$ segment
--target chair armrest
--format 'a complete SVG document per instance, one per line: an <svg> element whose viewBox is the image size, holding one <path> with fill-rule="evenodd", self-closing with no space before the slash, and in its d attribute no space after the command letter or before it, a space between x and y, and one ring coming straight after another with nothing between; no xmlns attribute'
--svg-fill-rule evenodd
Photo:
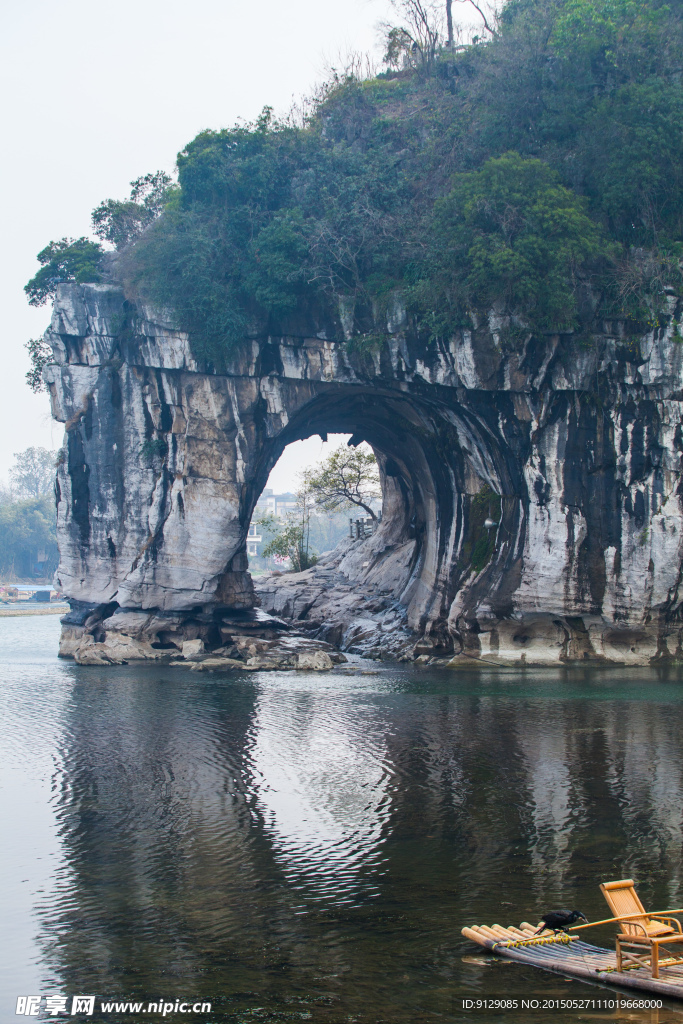
<svg viewBox="0 0 683 1024"><path fill-rule="evenodd" d="M671 927L675 927L678 932L683 934L683 930L681 926L681 922L677 919L669 917L657 916L650 919L653 921L662 922L667 924Z"/></svg>
<svg viewBox="0 0 683 1024"><path fill-rule="evenodd" d="M641 936L639 933L629 933L625 931L624 926L628 926L632 928L639 928L643 938L650 938L645 927L637 921L628 920L620 922L622 929L624 929L619 936L619 938L640 938Z"/></svg>

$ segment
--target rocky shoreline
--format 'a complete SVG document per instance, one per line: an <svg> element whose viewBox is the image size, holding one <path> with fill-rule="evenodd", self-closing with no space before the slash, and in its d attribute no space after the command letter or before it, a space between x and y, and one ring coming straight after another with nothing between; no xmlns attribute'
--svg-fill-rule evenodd
<svg viewBox="0 0 683 1024"><path fill-rule="evenodd" d="M347 661L346 653L369 659L447 664L451 660L408 629L405 610L394 592L398 584L386 570L378 581L354 579L356 571L361 568L364 578L374 557L372 539L357 543L346 541L324 556L315 567L300 573L269 572L254 580L254 609L220 608L196 609L191 612L132 611L109 606L94 606L72 602L72 610L63 617L59 654L82 665L119 665L134 661L149 661L201 670L302 670L325 671Z"/></svg>
<svg viewBox="0 0 683 1024"><path fill-rule="evenodd" d="M371 659L412 661L424 654L419 637L408 627L405 607L399 603L394 582L387 573L375 581L366 572L373 560L372 544L370 540L360 543L344 542L321 559L317 565L303 572L282 574L275 572L261 576L254 581L255 590L263 610L286 621L319 641L324 641L346 652ZM355 569L363 569L363 580L355 579Z"/></svg>
<svg viewBox="0 0 683 1024"><path fill-rule="evenodd" d="M64 618L59 652L60 657L73 658L77 664L102 666L127 664L132 661L160 662L173 666L186 666L198 671L218 669L256 671L283 669L324 671L346 661L346 657L331 644L296 631L286 622L256 609L236 613L226 608L222 614L206 617L199 613L192 617L117 611L103 619L95 611L86 616L82 624L69 621L83 616L83 610L72 612Z"/></svg>
<svg viewBox="0 0 683 1024"><path fill-rule="evenodd" d="M514 617L487 630L462 634L463 643L446 633L421 634L411 629L400 594L412 545L390 545L376 535L359 542L345 540L333 551L326 553L315 566L301 573L269 572L253 579L254 608L207 607L181 612L127 610L111 605L98 606L72 601L72 609L62 620L60 655L83 665L118 665L137 660L189 667L196 671L331 670L351 657L454 669L486 665L504 668L522 664L556 666L589 661L593 663L652 664L660 660L654 630L621 630L613 636L598 615L593 619L538 615L535 619Z"/></svg>

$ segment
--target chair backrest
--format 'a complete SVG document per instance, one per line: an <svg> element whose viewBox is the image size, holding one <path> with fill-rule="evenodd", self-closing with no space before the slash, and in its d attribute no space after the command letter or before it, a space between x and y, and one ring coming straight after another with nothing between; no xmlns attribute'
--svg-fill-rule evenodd
<svg viewBox="0 0 683 1024"><path fill-rule="evenodd" d="M628 935L644 937L642 929L644 928L647 934L652 936L673 930L659 922L652 921L649 916L635 916L645 914L644 908L635 890L633 879L627 879L600 884L600 888L612 912L615 917L625 917L630 914L634 914L634 923L637 922L642 927L638 928L626 921L619 922L622 932Z"/></svg>

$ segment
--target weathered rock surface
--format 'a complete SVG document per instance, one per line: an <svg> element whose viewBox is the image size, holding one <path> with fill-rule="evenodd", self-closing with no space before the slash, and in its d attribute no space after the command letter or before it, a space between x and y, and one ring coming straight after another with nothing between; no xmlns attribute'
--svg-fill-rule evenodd
<svg viewBox="0 0 683 1024"><path fill-rule="evenodd" d="M590 658L636 663L681 656L681 580L683 521L680 492L683 443L683 346L674 339L682 311L672 295L667 324L637 337L621 323L593 324L590 346L570 336L527 337L514 351L506 345L506 322L497 316L475 331L462 330L446 344L422 344L409 334L404 315L391 318L383 348L365 355L303 327L298 335L248 339L223 374L194 360L186 337L160 316L131 306L118 289L105 285L60 285L49 334L55 360L45 371L55 417L65 423L66 439L56 485L60 552L59 583L72 605L61 648L65 656L110 658L110 632L137 641L126 649L178 654L186 640L202 639L208 654L231 635L220 615L254 608L258 600L246 567L245 538L254 504L286 443L315 433L346 432L373 445L381 465L385 514L380 531L302 581L281 578L259 588L267 608L305 625L319 620L320 639L339 641L346 649L422 658L470 657L505 662L552 662Z"/></svg>
<svg viewBox="0 0 683 1024"><path fill-rule="evenodd" d="M333 645L292 630L284 621L257 611L236 616L225 615L203 626L191 617L172 619L140 612L119 611L103 620L91 614L88 626L63 625L60 656L73 658L78 664L99 666L127 664L132 661L162 661L174 666L189 667L197 671L236 670L250 671L295 669L328 670L347 660ZM191 635L202 631L207 640Z"/></svg>
<svg viewBox="0 0 683 1024"><path fill-rule="evenodd" d="M162 652L153 648L149 642L137 640L124 634L113 632L107 632L101 641L97 642L92 634L85 633L73 652L73 656L78 664L89 665L123 664L133 660L157 660L163 657Z"/></svg>
<svg viewBox="0 0 683 1024"><path fill-rule="evenodd" d="M399 602L396 586L401 577L393 581L388 571L383 575L380 582L363 580L356 584L343 570L353 573L354 565L370 559L372 554L372 537L360 543L348 541L326 556L313 568L300 573L267 574L255 580L255 587L264 610L289 620L299 628L306 628L317 639L326 641L348 652L366 657L396 660L410 660L422 651L425 641L408 628L406 610Z"/></svg>
<svg viewBox="0 0 683 1024"><path fill-rule="evenodd" d="M183 659L192 661L199 660L205 652L204 641L198 638L196 639L184 641L182 645L181 652Z"/></svg>

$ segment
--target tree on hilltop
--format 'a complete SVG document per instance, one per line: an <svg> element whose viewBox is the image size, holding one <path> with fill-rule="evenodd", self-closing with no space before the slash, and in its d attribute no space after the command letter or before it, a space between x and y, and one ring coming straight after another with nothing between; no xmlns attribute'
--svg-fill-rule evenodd
<svg viewBox="0 0 683 1024"><path fill-rule="evenodd" d="M93 210L92 221L95 234L103 241L108 242L118 249L122 249L139 237L142 233L161 213L176 189L169 175L162 171L157 171L140 177L131 182L130 198L124 201L109 199L102 202Z"/></svg>

